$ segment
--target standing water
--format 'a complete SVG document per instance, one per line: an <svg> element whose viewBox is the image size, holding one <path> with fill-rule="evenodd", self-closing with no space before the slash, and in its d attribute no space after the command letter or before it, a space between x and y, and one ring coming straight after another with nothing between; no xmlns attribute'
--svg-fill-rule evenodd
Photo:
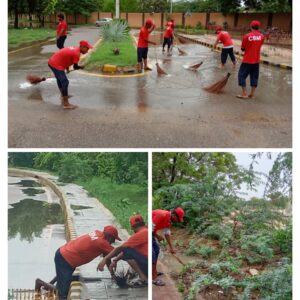
<svg viewBox="0 0 300 300"><path fill-rule="evenodd" d="M54 255L56 250L65 243L64 226L64 220L58 197L47 187L43 187L35 180L31 178L27 178L9 177L8 184L8 282L8 289L17 288L30 289L34 288L35 279L40 278L46 281L51 280L55 275Z"/></svg>

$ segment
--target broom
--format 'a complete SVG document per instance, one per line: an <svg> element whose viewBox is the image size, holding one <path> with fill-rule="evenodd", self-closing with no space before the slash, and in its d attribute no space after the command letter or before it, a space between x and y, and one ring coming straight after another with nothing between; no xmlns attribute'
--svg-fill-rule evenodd
<svg viewBox="0 0 300 300"><path fill-rule="evenodd" d="M157 56L157 49L155 45L155 51L156 65L158 75L169 75L159 66Z"/></svg>
<svg viewBox="0 0 300 300"><path fill-rule="evenodd" d="M229 73L227 73L227 74L224 78L213 84L207 87L203 88L205 91L213 93L220 93L223 89L227 83L228 80L231 74Z"/></svg>
<svg viewBox="0 0 300 300"><path fill-rule="evenodd" d="M174 254L172 254L175 259L181 264L184 266L185 265L181 259L177 256Z"/></svg>
<svg viewBox="0 0 300 300"><path fill-rule="evenodd" d="M193 70L197 70L203 63L203 61L199 62L201 63L194 64L188 67L188 69Z"/></svg>
<svg viewBox="0 0 300 300"><path fill-rule="evenodd" d="M26 77L26 81L30 83L31 84L35 85L47 80L48 79L53 78L56 76L52 75L48 77L41 77L34 75L28 74ZM69 73L74 71L76 70L70 70L70 72Z"/></svg>

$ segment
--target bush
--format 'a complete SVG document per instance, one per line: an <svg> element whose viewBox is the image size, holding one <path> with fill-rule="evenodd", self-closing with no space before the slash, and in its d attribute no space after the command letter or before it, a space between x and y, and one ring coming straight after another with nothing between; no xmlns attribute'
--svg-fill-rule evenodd
<svg viewBox="0 0 300 300"><path fill-rule="evenodd" d="M214 224L205 229L205 230L202 235L205 237L212 238L210 239L220 240L223 247L224 246L229 245L232 239L233 235L233 231L232 226L228 225L220 224Z"/></svg>
<svg viewBox="0 0 300 300"><path fill-rule="evenodd" d="M280 249L283 253L290 255L292 255L292 224L289 224L286 229L282 229L274 231L272 235L272 243Z"/></svg>
<svg viewBox="0 0 300 300"><path fill-rule="evenodd" d="M205 258L207 258L211 256L215 253L215 248L214 248L210 246L205 245L205 246L200 247L199 251L199 255L200 254Z"/></svg>
<svg viewBox="0 0 300 300"><path fill-rule="evenodd" d="M198 29L203 29L203 27L200 21L198 21L195 28Z"/></svg>

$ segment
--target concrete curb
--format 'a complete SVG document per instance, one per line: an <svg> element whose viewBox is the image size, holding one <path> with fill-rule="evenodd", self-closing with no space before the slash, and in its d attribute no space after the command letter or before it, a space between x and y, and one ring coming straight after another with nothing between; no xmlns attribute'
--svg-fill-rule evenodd
<svg viewBox="0 0 300 300"><path fill-rule="evenodd" d="M55 194L59 197L62 208L64 214L65 224L65 236L68 241L76 238L77 236L73 223L72 212L70 208L65 194L63 190L50 179L38 172L9 168L8 171L8 175L12 176L25 177L31 177L37 179L42 184L47 186L51 188ZM82 292L84 288L82 283L78 281L73 281L69 291L68 300L82 299ZM81 269L76 268L74 275L79 275Z"/></svg>
<svg viewBox="0 0 300 300"><path fill-rule="evenodd" d="M8 54L12 54L16 52L23 51L23 50L38 46L46 44L51 41L55 41L57 39L52 37L51 37L43 40L30 43L29 42L27 46L26 47L26 43L22 46L14 49L10 49L8 52Z"/></svg>
<svg viewBox="0 0 300 300"><path fill-rule="evenodd" d="M263 58L261 58L261 64L269 65L277 67L288 70L292 70L292 66L284 64L280 64L268 61ZM177 33L176 36L177 37L181 37L179 38L185 39L194 43L200 44L207 47L212 48L213 46L214 45L206 42L204 42L200 41L189 37L187 37ZM242 57L242 53L238 51L234 51L235 54L241 58ZM222 49L222 47L218 46L215 48L219 51L223 50Z"/></svg>

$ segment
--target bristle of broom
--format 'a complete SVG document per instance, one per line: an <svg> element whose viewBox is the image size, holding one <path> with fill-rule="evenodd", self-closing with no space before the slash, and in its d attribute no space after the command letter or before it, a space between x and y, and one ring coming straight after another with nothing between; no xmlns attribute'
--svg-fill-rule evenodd
<svg viewBox="0 0 300 300"><path fill-rule="evenodd" d="M199 68L203 63L204 62L199 62L201 63L195 64L190 66L189 68L195 70Z"/></svg>
<svg viewBox="0 0 300 300"><path fill-rule="evenodd" d="M41 82L46 80L46 78L45 77L41 77L33 75L27 75L26 78L27 81L32 84L37 84Z"/></svg>
<svg viewBox="0 0 300 300"><path fill-rule="evenodd" d="M187 53L183 50L179 48L178 47L179 55L187 55Z"/></svg>
<svg viewBox="0 0 300 300"><path fill-rule="evenodd" d="M213 84L209 86L204 88L204 90L205 90L212 93L218 93L222 92L223 89L226 85L229 78L231 74L229 73L227 73L227 74L224 78Z"/></svg>
<svg viewBox="0 0 300 300"><path fill-rule="evenodd" d="M121 288L127 288L128 286L127 281L127 277L125 271L118 271L120 272L116 273L114 279L117 285Z"/></svg>
<svg viewBox="0 0 300 300"><path fill-rule="evenodd" d="M160 64L156 63L157 73L160 75L169 75L158 65Z"/></svg>

